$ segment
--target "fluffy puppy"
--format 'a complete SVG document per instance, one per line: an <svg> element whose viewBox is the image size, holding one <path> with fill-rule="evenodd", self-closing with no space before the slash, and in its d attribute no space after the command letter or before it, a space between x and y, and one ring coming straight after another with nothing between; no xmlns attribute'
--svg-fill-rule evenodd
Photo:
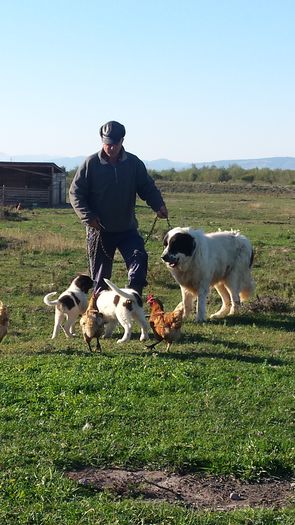
<svg viewBox="0 0 295 525"><path fill-rule="evenodd" d="M9 322L8 310L6 306L4 305L2 301L0 301L0 343L5 336L7 334Z"/></svg>
<svg viewBox="0 0 295 525"><path fill-rule="evenodd" d="M43 300L46 305L51 306L55 306L55 319L52 340L56 337L61 329L63 330L67 337L71 337L75 335L73 331L74 325L79 315L81 315L86 311L87 305L87 294L93 286L93 280L88 276L84 274L79 274L71 283L69 287L55 300L50 300L57 292L48 293Z"/></svg>
<svg viewBox="0 0 295 525"><path fill-rule="evenodd" d="M141 298L135 290L127 288L119 288L108 279L104 279L110 290L105 290L101 292L97 299L96 305L98 309L103 315L105 323L105 332L104 337L110 337L118 323L124 328L124 336L116 342L122 343L130 340L131 335L132 323L134 320L138 323L141 329L140 341L146 340L149 338L148 333L149 327L145 317L145 313L143 307L143 303Z"/></svg>
<svg viewBox="0 0 295 525"><path fill-rule="evenodd" d="M182 228L178 227L169 231L164 238L164 250L161 257L181 289L185 317L192 311L195 299L197 299L196 314L196 321L201 322L206 320L206 303L210 288L214 286L222 301L222 307L215 313L210 318L221 318L227 315L234 315L237 311L241 301L247 299L254 289L254 282L251 275L251 268L253 260L253 251L250 241L238 231L220 231L207 234L200 230L195 230L191 228Z"/></svg>

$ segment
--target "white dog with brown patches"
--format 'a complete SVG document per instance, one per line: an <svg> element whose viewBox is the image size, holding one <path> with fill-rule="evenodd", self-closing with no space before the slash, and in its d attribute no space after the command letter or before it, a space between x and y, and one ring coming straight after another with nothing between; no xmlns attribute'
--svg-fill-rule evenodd
<svg viewBox="0 0 295 525"><path fill-rule="evenodd" d="M54 339L62 329L67 337L74 337L74 326L78 317L86 312L88 300L87 294L94 284L92 279L88 276L84 274L79 274L72 282L68 288L55 300L51 300L51 297L58 292L54 292L48 293L43 300L46 305L51 306L55 306L55 319L52 339Z"/></svg>
<svg viewBox="0 0 295 525"><path fill-rule="evenodd" d="M221 318L229 315L233 315L237 312L241 301L246 300L254 290L254 282L251 275L251 268L253 260L253 251L250 241L238 231L222 231L206 234L200 230L195 230L189 227L183 228L178 227L169 231L164 238L164 250L161 257L181 289L185 317L193 310L195 300L197 299L196 314L196 322L202 322L206 320L206 303L210 288L214 287L221 297L222 305L218 311L209 317L214 318Z"/></svg>
<svg viewBox="0 0 295 525"><path fill-rule="evenodd" d="M139 325L141 329L140 341L148 340L149 336L148 333L149 327L146 319L142 300L138 293L134 290L129 288L120 288L118 287L108 279L104 279L110 290L103 290L99 295L96 303L98 311L103 314L105 325L105 338L110 337L118 323L124 328L124 335L116 342L121 343L129 341L131 337L132 321L136 321Z"/></svg>

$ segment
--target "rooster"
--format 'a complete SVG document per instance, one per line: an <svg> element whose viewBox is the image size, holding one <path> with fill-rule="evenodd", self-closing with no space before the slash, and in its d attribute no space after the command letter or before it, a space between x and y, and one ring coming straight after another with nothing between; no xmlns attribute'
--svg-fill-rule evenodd
<svg viewBox="0 0 295 525"><path fill-rule="evenodd" d="M103 335L104 331L104 323L103 314L98 311L96 304L96 298L93 294L89 301L89 303L85 312L82 316L80 320L80 324L84 340L87 344L90 351L92 352L91 341L95 337L97 342L96 346L96 350L101 352L101 348L99 338Z"/></svg>
<svg viewBox="0 0 295 525"><path fill-rule="evenodd" d="M161 301L157 299L150 293L147 297L147 302L150 306L151 310L149 318L149 322L157 341L151 345L148 345L147 348L153 348L162 341L166 341L167 345L166 350L169 350L173 342L178 340L180 337L180 333L183 317L183 306L181 302L173 311L168 312L164 312L164 307Z"/></svg>
<svg viewBox="0 0 295 525"><path fill-rule="evenodd" d="M8 329L9 319L8 314L8 310L6 306L0 300L0 343L7 333Z"/></svg>

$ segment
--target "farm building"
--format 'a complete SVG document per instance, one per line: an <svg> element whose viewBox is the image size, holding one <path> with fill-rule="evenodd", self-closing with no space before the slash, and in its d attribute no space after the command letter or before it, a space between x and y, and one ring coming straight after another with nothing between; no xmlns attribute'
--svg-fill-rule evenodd
<svg viewBox="0 0 295 525"><path fill-rule="evenodd" d="M43 206L52 207L66 204L66 173L64 169L51 162L6 162L0 161L0 205L13 205L19 202L24 206Z"/></svg>

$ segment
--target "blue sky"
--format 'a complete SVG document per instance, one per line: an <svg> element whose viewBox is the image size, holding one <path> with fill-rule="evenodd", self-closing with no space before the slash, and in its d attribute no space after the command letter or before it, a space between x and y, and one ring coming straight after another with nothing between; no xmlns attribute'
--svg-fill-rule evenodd
<svg viewBox="0 0 295 525"><path fill-rule="evenodd" d="M295 2L291 0L136 0L115 1L85 0L0 0L1 89L0 94L0 152L10 155L41 154L69 156L88 155L100 149L99 126L109 120L118 120L126 126L125 148L143 159L150 160L161 158L189 162L282 156L295 156L295 30Z"/></svg>

